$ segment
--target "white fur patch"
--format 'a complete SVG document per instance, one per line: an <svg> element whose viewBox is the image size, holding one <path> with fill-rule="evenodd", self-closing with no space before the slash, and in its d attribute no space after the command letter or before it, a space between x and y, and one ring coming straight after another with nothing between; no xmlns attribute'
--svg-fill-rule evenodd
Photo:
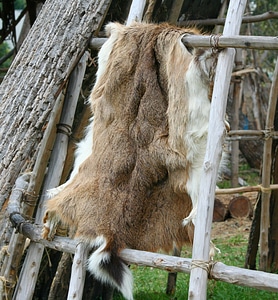
<svg viewBox="0 0 278 300"><path fill-rule="evenodd" d="M207 50L199 59L199 64L201 71L194 65L196 61L192 61L186 74L185 81L189 89L188 120L185 138L185 144L188 150L187 154L187 158L190 164L190 167L188 173L188 179L186 185L187 191L191 198L193 208L188 217L183 220L183 225L187 225L191 220L194 225L197 212L197 208L199 197L199 192L202 173L203 169L204 159L206 152L208 128L211 104L208 98L208 87L206 81L201 79L201 75L207 77L208 82L210 70L213 66L214 62L211 51ZM223 153L219 172L225 163L225 153Z"/></svg>
<svg viewBox="0 0 278 300"><path fill-rule="evenodd" d="M123 263L123 269L124 267L123 276L123 281L120 287L111 276L102 268L100 266L102 262L109 262L110 258L110 253L102 250L104 250L106 246L106 239L102 236L98 236L95 240L91 245L93 247L98 247L98 249L93 252L88 259L88 269L96 278L102 282L110 284L118 289L123 295L127 300L133 300L133 292L132 294L133 286L133 279L132 274L128 267Z"/></svg>
<svg viewBox="0 0 278 300"><path fill-rule="evenodd" d="M192 60L185 78L186 84L189 88L188 117L186 134L184 138L187 149L187 159L190 164L187 183L186 184L187 191L191 198L193 208L189 216L183 220L183 225L187 224L191 221L194 223L197 211L197 206L199 194L199 189L203 163L206 150L208 125L211 104L208 98L208 87L200 80L200 71L196 67L194 62Z"/></svg>
<svg viewBox="0 0 278 300"><path fill-rule="evenodd" d="M77 144L77 148L75 152L75 158L73 170L69 179L63 184L55 188L51 189L47 191L47 196L49 199L52 198L60 192L71 182L73 178L78 172L80 165L90 156L92 152L93 140L93 117L92 117L89 124L86 129L84 138ZM95 86L101 77L105 72L107 64L109 58L114 45L118 37L118 36L115 26L118 26L112 23L107 25L107 29L111 34L110 38L107 40L101 48L98 54L98 69L96 75L96 79Z"/></svg>
<svg viewBox="0 0 278 300"><path fill-rule="evenodd" d="M98 54L98 69L96 75L96 83L94 84L97 84L100 78L105 72L107 64L109 58L114 45L118 38L119 33L118 35L117 29L118 25L113 23L108 23L110 24L106 25L106 31L111 34L110 35L109 39L104 43L100 50Z"/></svg>
<svg viewBox="0 0 278 300"><path fill-rule="evenodd" d="M50 240L52 240L53 239L55 234L56 234L57 226L60 221L60 218L55 213L51 213L50 210L48 213L46 222L44 223L43 232L45 233L42 233L47 235L46 238Z"/></svg>

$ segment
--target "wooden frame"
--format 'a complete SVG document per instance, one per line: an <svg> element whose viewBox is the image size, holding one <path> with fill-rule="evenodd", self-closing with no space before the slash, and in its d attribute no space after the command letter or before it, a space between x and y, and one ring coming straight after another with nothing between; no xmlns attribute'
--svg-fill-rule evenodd
<svg viewBox="0 0 278 300"><path fill-rule="evenodd" d="M174 257L152 253L127 249L122 251L121 255L123 259L130 263L155 267L169 271L190 273L189 299L205 299L208 275L214 279L231 283L235 283L235 277L237 284L278 292L278 275L226 266L219 262L213 262L209 257L209 246L213 204L215 190L216 172L224 136L224 126L223 122L226 104L222 93L227 93L228 84L231 73L234 53L233 49L229 49L221 54L216 73L222 74L216 78L212 106L207 152L204 164L204 173L202 181L207 183L202 186L196 223L195 238L198 242L194 242L192 259ZM63 237L57 237L51 242L41 239L40 233L41 227L30 223L20 218L18 201L21 201L22 197L28 195L28 177L23 177L20 186L16 186L11 197L12 201L9 210L12 214L12 219L18 231L22 233L33 241L30 253L32 253L32 247L36 251L42 251L43 247L47 247L58 250L75 254L75 260L73 266L76 276L72 276L68 299L82 299L82 286L84 275L84 265L77 262L85 260L87 250L82 243ZM223 48L232 47L259 49L278 49L278 37L250 37L238 36L240 22L234 22L238 14L242 15L247 1L240 1L231 2L226 22L228 24L222 36L200 37L186 37L186 40L194 46ZM263 195L269 195L269 190L278 187L278 185L270 185L267 177L268 165L264 170L262 186L248 188L262 191ZM271 103L277 99L277 65L276 68L276 78L273 82L270 99ZM13 299L20 299L21 295L27 296L26 286ZM271 127L274 118L268 113L267 128ZM27 277L20 275L21 287L25 285ZM91 45L98 41L104 42L104 39L92 39ZM268 151L271 144L266 142L264 151ZM221 87L222 92L218 87L225 81L225 88ZM243 190L234 189L228 192L242 192ZM263 219L263 224L267 224L267 219ZM262 135L261 131L253 135ZM206 268L201 267L200 262L204 264ZM30 272L30 268L26 268L26 273ZM268 161L269 157L265 157L264 162ZM19 284L17 290L21 290ZM222 192L217 190L216 194ZM29 290L33 288L28 285ZM192 269L192 260L194 265Z"/></svg>

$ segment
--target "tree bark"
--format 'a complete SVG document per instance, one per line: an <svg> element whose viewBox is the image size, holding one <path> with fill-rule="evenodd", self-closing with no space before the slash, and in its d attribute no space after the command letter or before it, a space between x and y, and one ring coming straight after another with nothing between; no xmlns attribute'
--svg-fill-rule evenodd
<svg viewBox="0 0 278 300"><path fill-rule="evenodd" d="M74 67L84 52L92 32L98 28L102 18L110 4L111 0L71 0L67 1L57 0L53 1L49 0L43 6L40 16L32 27L19 52L12 64L1 85L0 92L0 168L0 208L7 198L16 179L22 170L28 158L32 156L39 143L43 134L43 130L56 99Z"/></svg>

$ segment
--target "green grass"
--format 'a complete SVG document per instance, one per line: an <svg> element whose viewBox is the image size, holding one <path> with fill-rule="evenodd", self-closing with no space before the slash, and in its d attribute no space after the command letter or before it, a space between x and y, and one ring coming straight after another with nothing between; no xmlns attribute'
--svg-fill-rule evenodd
<svg viewBox="0 0 278 300"><path fill-rule="evenodd" d="M248 185L253 186L260 184L261 178L258 170L250 168L250 166L246 163L242 163L239 165L238 176L241 178L245 181ZM231 180L230 180L223 179L218 182L217 181L217 186L222 189L231 188Z"/></svg>
<svg viewBox="0 0 278 300"><path fill-rule="evenodd" d="M166 295L166 289L168 272L152 268L135 266L133 265L131 268L134 278L134 300L179 300L188 298L189 276L188 274L180 273L178 275L175 295L171 296ZM209 280L207 290L207 300L258 300L270 300L278 299L278 294L252 288L238 286L219 281ZM213 240L214 244L221 250L221 254L217 254L214 261L219 261L230 266L243 267L244 265L248 240L242 235L237 235L225 238L218 238ZM258 171L250 169L249 165L244 163L239 166L239 176L245 180L250 185L256 185L260 182L260 178ZM224 180L217 184L222 188L229 188L231 185L229 180ZM191 258L191 249L184 249L182 256ZM115 298L117 300L124 300L119 293Z"/></svg>
<svg viewBox="0 0 278 300"><path fill-rule="evenodd" d="M166 295L166 289L168 272L152 268L132 265L131 268L134 278L134 300L173 300L188 299L189 274L178 273L176 292L174 296L170 296ZM254 300L258 299L263 300L270 300L278 299L278 293L273 293L252 288L238 286L219 281L209 280L208 282L207 295L207 300L238 300ZM226 239L214 239L213 242L222 252L215 257L215 260L232 266L243 267L244 263L247 245L247 240L241 235L237 235ZM191 257L190 251L186 251L182 256L187 257ZM118 294L115 299L120 300L124 299Z"/></svg>

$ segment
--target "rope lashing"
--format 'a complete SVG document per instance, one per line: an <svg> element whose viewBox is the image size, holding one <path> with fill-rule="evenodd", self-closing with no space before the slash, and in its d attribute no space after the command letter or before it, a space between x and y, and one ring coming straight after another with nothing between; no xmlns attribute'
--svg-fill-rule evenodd
<svg viewBox="0 0 278 300"><path fill-rule="evenodd" d="M263 187L261 184L257 186L261 187L260 188L261 192L266 193L271 193L272 189L270 187L266 188L268 187Z"/></svg>
<svg viewBox="0 0 278 300"><path fill-rule="evenodd" d="M60 123L56 125L57 129L57 133L62 133L68 136L69 137L71 136L72 132L72 127L69 125L64 123Z"/></svg>
<svg viewBox="0 0 278 300"><path fill-rule="evenodd" d="M211 48L216 49L214 50L219 50L220 46L219 48L219 40L221 36L221 34L212 34L211 36L210 34L210 38L209 40Z"/></svg>
<svg viewBox="0 0 278 300"><path fill-rule="evenodd" d="M262 131L264 135L264 139L267 140L273 137L274 133L274 127L270 127L272 128L265 128L265 130L262 130Z"/></svg>
<svg viewBox="0 0 278 300"><path fill-rule="evenodd" d="M207 272L209 280L210 279L212 278L212 272L214 265L218 262L216 262L212 260L208 261L198 260L192 260L191 265L191 269L198 268L200 268Z"/></svg>
<svg viewBox="0 0 278 300"><path fill-rule="evenodd" d="M22 201L30 206L35 206L38 198L39 196L29 192L26 190L15 187L13 190L15 191L19 191L23 193Z"/></svg>

